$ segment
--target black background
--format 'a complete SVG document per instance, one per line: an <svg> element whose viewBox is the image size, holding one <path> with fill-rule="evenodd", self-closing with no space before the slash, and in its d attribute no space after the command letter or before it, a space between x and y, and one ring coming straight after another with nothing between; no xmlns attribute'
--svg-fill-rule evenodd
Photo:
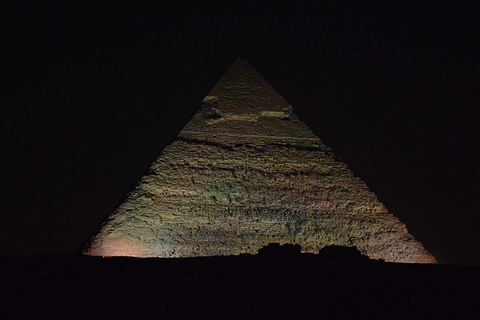
<svg viewBox="0 0 480 320"><path fill-rule="evenodd" d="M0 196L0 256L74 252L109 214L146 168L183 127L200 102L237 57L245 58L292 104L296 113L375 193L391 212L405 222L410 232L442 263L480 265L479 207L480 167L478 160L480 81L480 7L476 1L423 3L325 1L309 5L278 2L184 2L180 5L142 4L114 1L83 2L75 4L1 3Z"/></svg>

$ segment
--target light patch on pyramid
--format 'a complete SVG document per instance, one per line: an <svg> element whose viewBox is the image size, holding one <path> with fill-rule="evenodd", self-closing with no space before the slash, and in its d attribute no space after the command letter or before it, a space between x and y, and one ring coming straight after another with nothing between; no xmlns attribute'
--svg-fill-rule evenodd
<svg viewBox="0 0 480 320"><path fill-rule="evenodd" d="M435 259L408 232L404 224L387 211L365 184L350 171L293 112L292 107L244 60L238 59L203 101L201 107L173 142L165 148L123 203L111 215L84 249L84 254L105 256L169 257L219 256L224 255L254 254L269 243L300 244L304 252L317 253L326 245L355 246L369 258L397 262L436 263Z"/></svg>

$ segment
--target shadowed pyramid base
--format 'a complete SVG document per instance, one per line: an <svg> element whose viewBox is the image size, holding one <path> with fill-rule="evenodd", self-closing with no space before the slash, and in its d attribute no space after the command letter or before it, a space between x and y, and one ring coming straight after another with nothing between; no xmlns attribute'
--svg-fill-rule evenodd
<svg viewBox="0 0 480 320"><path fill-rule="evenodd" d="M396 262L435 263L435 259L408 232L404 224L390 214L361 180L355 177L341 161L296 117L288 103L244 60L237 60L204 101L200 109L181 132L173 143L166 148L150 168L150 174L143 177L121 206L110 216L84 250L84 254L106 256L164 257L182 257L254 254L269 243L300 244L304 252L318 253L325 245L354 246L370 258Z"/></svg>

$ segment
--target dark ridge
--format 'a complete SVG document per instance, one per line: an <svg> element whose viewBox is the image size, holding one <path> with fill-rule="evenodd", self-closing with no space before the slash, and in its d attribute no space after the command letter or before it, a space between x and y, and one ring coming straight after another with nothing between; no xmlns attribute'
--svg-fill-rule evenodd
<svg viewBox="0 0 480 320"><path fill-rule="evenodd" d="M328 153L328 147L320 146L304 146L296 145L289 143L268 143L265 145L272 146L277 146L294 148L294 149L302 151L322 151Z"/></svg>
<svg viewBox="0 0 480 320"><path fill-rule="evenodd" d="M199 140L190 138L182 137L178 136L180 137L177 137L177 140L183 141L188 143L204 145L212 146L217 147L224 149L230 150L231 151L235 151L235 147L226 145L225 144L217 143L210 141Z"/></svg>

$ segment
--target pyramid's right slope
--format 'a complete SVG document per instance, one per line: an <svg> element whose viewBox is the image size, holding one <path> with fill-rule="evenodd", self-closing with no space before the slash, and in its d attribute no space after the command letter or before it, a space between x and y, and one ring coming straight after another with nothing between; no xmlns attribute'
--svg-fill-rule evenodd
<svg viewBox="0 0 480 320"><path fill-rule="evenodd" d="M317 252L325 245L355 246L371 258L397 262L436 263L435 259L408 232L405 226L384 207L362 181L358 178L295 116L290 105L244 60L238 59L205 99L201 107L172 144L168 146L151 166L149 174L143 177L121 205L107 220L85 249L84 254L109 256L174 257L233 255L256 252L269 243L284 243L300 244L305 252Z"/></svg>

